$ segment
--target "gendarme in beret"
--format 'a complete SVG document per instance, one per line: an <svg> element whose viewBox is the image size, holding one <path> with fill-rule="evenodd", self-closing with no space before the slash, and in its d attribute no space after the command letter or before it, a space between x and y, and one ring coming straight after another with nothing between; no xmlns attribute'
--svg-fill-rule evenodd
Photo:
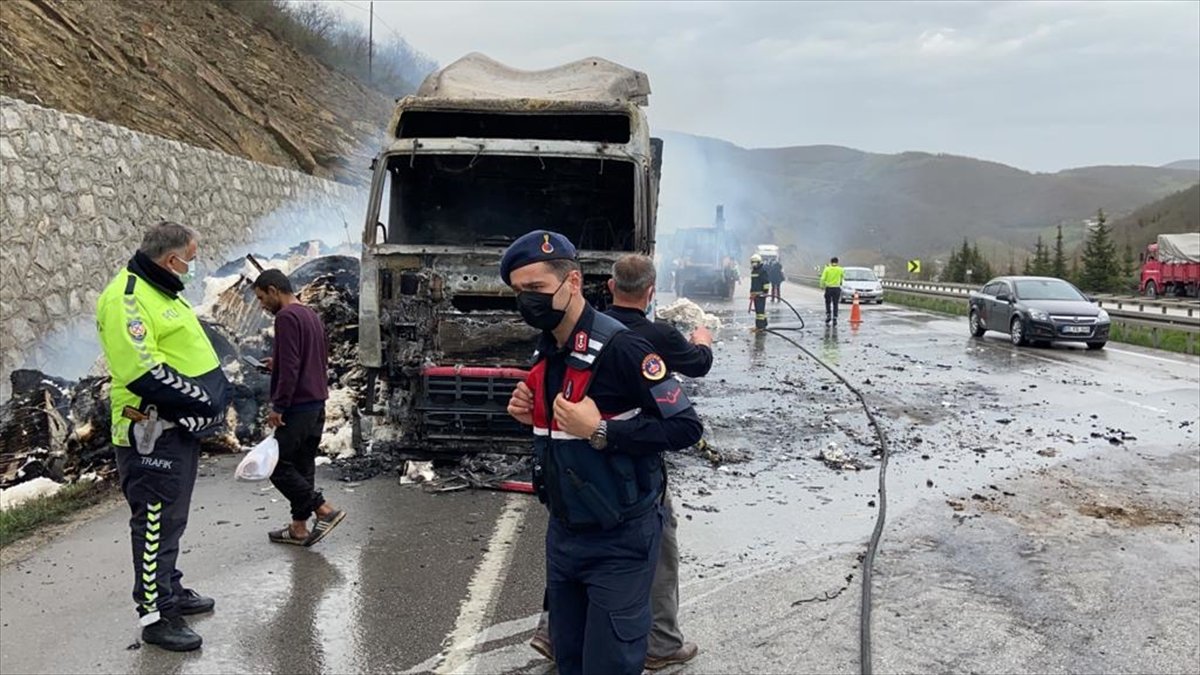
<svg viewBox="0 0 1200 675"><path fill-rule="evenodd" d="M558 233L542 230L535 230L522 236L512 243L505 252L500 263L500 276L506 285L511 285L510 277L512 271L531 264L553 260L577 260L576 249L569 239Z"/></svg>

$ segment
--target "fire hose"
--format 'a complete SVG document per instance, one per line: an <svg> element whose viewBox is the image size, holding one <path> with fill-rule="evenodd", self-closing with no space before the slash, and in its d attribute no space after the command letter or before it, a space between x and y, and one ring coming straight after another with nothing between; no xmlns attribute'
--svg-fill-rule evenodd
<svg viewBox="0 0 1200 675"><path fill-rule="evenodd" d="M862 592L861 596L859 633L860 641L860 674L871 675L872 671L871 617L872 609L872 572L886 516L886 475L890 453L888 442L883 430L860 390L850 383L847 378L797 341L782 333L781 330L798 330L794 328L765 328L765 332L773 334L787 341L828 371L845 385L847 389L855 395L865 412L871 427L875 430L880 446L880 468L878 485L879 495L879 510L862 564ZM799 313L787 302L799 318Z"/></svg>

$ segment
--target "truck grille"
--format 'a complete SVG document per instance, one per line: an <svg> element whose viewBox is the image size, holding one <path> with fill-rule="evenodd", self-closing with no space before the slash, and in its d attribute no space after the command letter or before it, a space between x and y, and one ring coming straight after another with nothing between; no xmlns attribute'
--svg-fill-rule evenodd
<svg viewBox="0 0 1200 675"><path fill-rule="evenodd" d="M527 375L527 371L511 368L437 366L425 368L422 372L423 383L421 400L418 406L426 437L435 440L493 440L529 438L529 429L512 419L507 412L507 406L513 390Z"/></svg>

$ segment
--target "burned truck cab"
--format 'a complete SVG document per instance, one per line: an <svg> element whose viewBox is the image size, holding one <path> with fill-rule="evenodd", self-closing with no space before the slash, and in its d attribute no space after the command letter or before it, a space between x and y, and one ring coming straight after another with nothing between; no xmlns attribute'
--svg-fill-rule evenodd
<svg viewBox="0 0 1200 675"><path fill-rule="evenodd" d="M372 412L391 422L393 432L376 443L408 455L473 452L529 452L529 432L505 413L512 389L525 375L537 334L520 320L513 293L499 278L499 261L509 243L535 228L561 232L577 244L589 302L602 310L609 301L606 284L614 260L628 252L652 254L662 144L650 138L644 111L650 89L645 74L593 57L545 71L527 72L512 69L474 53L429 76L415 95L400 99L390 124L387 147L376 157L363 238L358 359L373 374Z"/></svg>

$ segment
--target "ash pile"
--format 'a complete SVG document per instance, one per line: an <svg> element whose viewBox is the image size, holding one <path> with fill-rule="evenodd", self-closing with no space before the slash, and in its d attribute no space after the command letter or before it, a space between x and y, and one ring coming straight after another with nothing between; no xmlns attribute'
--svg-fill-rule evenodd
<svg viewBox="0 0 1200 675"><path fill-rule="evenodd" d="M111 419L107 370L100 354L87 377L71 381L31 370L16 370L11 375L13 396L0 406L0 490L42 478L60 485L84 478L114 479L116 473L114 452L110 443ZM359 262L355 257L330 250L318 242L306 242L277 257L267 258L262 266L278 268L287 273L301 301L318 313L325 325L329 342L330 392L321 449L339 464L366 462L379 471L391 469L375 459L355 459L364 448L359 408L365 387L365 372L357 365ZM197 314L216 351L234 391L223 434L203 439L202 452L212 453L238 452L255 444L267 433L264 420L269 401L269 376L245 364L244 355L260 359L270 355L273 338L273 319L261 309L251 286L259 271L244 257L224 265L204 281L204 299L197 307Z"/></svg>

